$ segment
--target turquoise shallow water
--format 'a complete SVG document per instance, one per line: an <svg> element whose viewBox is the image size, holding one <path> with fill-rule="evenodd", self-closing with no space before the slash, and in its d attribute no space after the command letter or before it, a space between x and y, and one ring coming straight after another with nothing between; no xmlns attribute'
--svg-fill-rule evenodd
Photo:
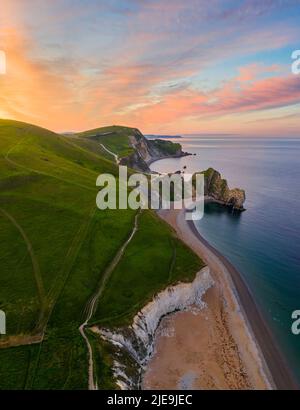
<svg viewBox="0 0 300 410"><path fill-rule="evenodd" d="M186 172L191 173L205 169L211 166L218 170L228 181L230 187L240 187L245 189L247 198L245 205L247 211L234 216L223 207L213 204L206 204L204 218L195 224L203 236L235 265L243 276L272 331L282 352L300 383L300 336L293 335L291 331L291 315L294 310L300 309L300 145L300 139L246 139L226 137L220 138L187 136L177 141L182 144L184 150L198 154L194 156L157 161L150 166L155 171L168 172L175 171L187 166Z"/></svg>

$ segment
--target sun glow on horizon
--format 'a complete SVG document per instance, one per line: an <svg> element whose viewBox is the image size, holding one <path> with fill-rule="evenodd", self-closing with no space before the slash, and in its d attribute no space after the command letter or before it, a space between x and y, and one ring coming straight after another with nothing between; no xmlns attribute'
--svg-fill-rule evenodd
<svg viewBox="0 0 300 410"><path fill-rule="evenodd" d="M191 0L188 4L182 0L137 2L133 0L89 1L85 6L78 0L74 0L71 10L67 0L48 3L42 7L34 0L23 2L15 0L2 0L0 20L0 50L4 50L7 61L6 75L0 75L0 117L33 123L57 131L81 131L106 125L117 124L139 128L145 133L215 133L271 136L286 135L299 136L300 76L291 72L291 54L297 47L300 31L297 19L300 6L293 1L268 3L237 1L235 7L228 1L208 3L201 0Z"/></svg>

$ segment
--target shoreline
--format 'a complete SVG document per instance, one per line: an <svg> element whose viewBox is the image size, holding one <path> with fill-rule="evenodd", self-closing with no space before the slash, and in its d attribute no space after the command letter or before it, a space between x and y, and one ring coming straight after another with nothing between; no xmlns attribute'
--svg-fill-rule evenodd
<svg viewBox="0 0 300 410"><path fill-rule="evenodd" d="M192 221L185 221L185 210L177 211L173 209L158 212L159 216L171 225L175 230L180 238L202 258L214 274L226 303L231 306L231 312L229 308L229 322L231 322L231 332L239 349L245 365L249 372L264 379L269 388L282 389L298 389L298 386L279 349L273 339L271 332L258 309L246 284L237 269L218 251L203 238ZM245 342L248 342L248 346L244 346Z"/></svg>
<svg viewBox="0 0 300 410"><path fill-rule="evenodd" d="M166 159L178 159L180 158L194 155L194 154L186 152L181 153L183 154L173 155L169 155L163 156L159 158L151 158L150 160L146 161L145 161L149 168L154 162L155 162ZM153 172L152 169L151 172Z"/></svg>
<svg viewBox="0 0 300 410"><path fill-rule="evenodd" d="M217 257L229 273L237 294L238 300L244 312L245 319L249 322L250 328L254 335L256 341L270 372L276 388L280 390L289 389L293 389L297 390L299 387L293 377L290 370L277 345L274 341L272 334L256 304L247 285L239 272L224 255L215 248L207 241L203 238L197 229L193 221L186 221L190 229L200 242Z"/></svg>

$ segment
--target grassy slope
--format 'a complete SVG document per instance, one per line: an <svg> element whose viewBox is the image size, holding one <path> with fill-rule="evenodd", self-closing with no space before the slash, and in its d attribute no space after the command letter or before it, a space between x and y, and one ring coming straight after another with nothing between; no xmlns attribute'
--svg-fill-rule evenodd
<svg viewBox="0 0 300 410"><path fill-rule="evenodd" d="M189 281L193 279L196 272L203 266L195 256L192 251L174 236L169 226L162 222L158 223L156 215L150 211L142 213L139 221L140 227L127 249L121 261L114 271L99 303L94 322L111 326L120 326L130 323L136 312L144 306L146 301L151 299L154 294L168 285L179 281Z"/></svg>
<svg viewBox="0 0 300 410"><path fill-rule="evenodd" d="M166 140L154 139L156 140L150 140L150 142L155 148L159 149L163 156L164 155L176 155L181 148L181 144L180 143L176 143Z"/></svg>
<svg viewBox="0 0 300 410"><path fill-rule="evenodd" d="M135 129L127 127L115 126L111 126L109 127L104 127L91 130L80 133L76 135L81 138L97 136L96 138L92 138L99 144L103 144L107 148L118 155L120 157L125 157L129 155L134 151L130 144L129 136L134 134ZM102 135L100 134L107 134L108 135Z"/></svg>
<svg viewBox="0 0 300 410"><path fill-rule="evenodd" d="M82 322L85 305L99 285L102 273L127 238L132 228L134 217L134 210L100 211L95 208L96 187L95 182L97 175L102 172L109 172L117 175L117 166L93 146L85 145L84 139L74 140L31 125L10 121L0 120L0 168L1 172L0 187L0 236L2 245L0 259L0 309L6 311L9 341L23 340L23 335L38 335L46 327L45 339L39 344L0 349L0 388L63 388L78 389L87 387L87 356L86 347L78 331L78 326ZM93 320L112 324L125 324L153 293L172 281L191 278L201 265L200 261L180 242L172 236L170 229L151 212L141 215L139 231L110 278ZM133 283L134 296L129 295ZM183 268L188 262L188 269ZM5 339L1 336L0 343Z"/></svg>

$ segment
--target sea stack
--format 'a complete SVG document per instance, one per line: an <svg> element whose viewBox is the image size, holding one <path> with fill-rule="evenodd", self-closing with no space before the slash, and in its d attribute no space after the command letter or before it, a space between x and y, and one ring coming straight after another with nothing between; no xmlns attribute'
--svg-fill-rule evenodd
<svg viewBox="0 0 300 410"><path fill-rule="evenodd" d="M204 193L206 198L219 203L232 207L232 209L240 211L244 211L245 209L243 205L246 198L245 191L239 188L229 189L228 185L227 180L222 178L219 172L212 168L208 168L207 170L200 172L200 173L204 174Z"/></svg>

